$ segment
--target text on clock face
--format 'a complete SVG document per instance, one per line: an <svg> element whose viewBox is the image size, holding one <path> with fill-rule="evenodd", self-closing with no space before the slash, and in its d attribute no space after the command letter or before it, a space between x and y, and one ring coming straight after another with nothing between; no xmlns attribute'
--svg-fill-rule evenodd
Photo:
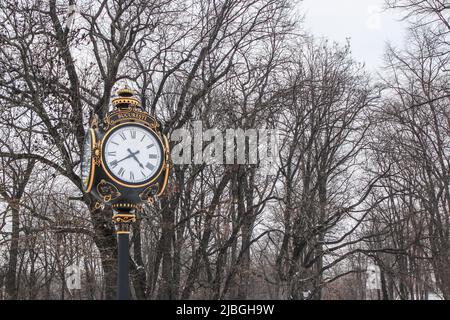
<svg viewBox="0 0 450 320"><path fill-rule="evenodd" d="M162 156L160 147L156 137L148 129L135 125L127 125L116 130L109 135L106 142L104 150L105 163L113 175L121 180L131 183L138 183L146 181L153 176L160 167L162 162Z"/></svg>

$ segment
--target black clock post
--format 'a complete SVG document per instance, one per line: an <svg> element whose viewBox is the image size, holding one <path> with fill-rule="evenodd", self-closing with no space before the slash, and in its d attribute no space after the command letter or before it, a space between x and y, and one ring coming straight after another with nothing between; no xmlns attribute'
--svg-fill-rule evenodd
<svg viewBox="0 0 450 320"><path fill-rule="evenodd" d="M118 240L118 283L117 296L119 300L129 300L130 296L129 275L129 241L130 227L131 223L136 221L136 217L134 213L129 212L125 211L120 211L113 216L113 221L116 225L116 232Z"/></svg>
<svg viewBox="0 0 450 320"><path fill-rule="evenodd" d="M97 199L96 207L111 206L114 213L111 221L115 224L118 243L118 283L117 298L123 300L130 300L129 269L129 235L131 231L131 224L139 217L135 214L142 211L144 203L153 204L155 197L162 196L167 185L169 170L169 145L166 136L162 134L160 122L155 117L142 109L140 101L131 89L124 88L117 91L117 95L110 100L114 108L100 121L96 115L91 119L90 126L86 134L82 159L82 181L85 192L90 193Z"/></svg>

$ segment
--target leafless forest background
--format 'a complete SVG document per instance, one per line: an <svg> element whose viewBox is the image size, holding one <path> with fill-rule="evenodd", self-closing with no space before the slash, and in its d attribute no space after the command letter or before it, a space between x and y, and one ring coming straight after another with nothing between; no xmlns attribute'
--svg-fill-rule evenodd
<svg viewBox="0 0 450 320"><path fill-rule="evenodd" d="M90 114L102 116L108 111L110 96L118 80L135 81L145 109L159 117L168 135L176 128L189 127L195 119L212 128L275 128L280 130L279 168L270 176L262 175L257 165L174 165L168 194L143 212L132 228L130 265L133 299L427 299L430 292L450 300L450 85L450 3L446 0L387 0L387 9L401 11L409 28L405 47L386 49L384 66L379 75L371 74L351 58L351 47L312 37L303 31L301 18L293 13L294 2L286 0L89 0L51 1L1 0L0 9L0 299L115 299L117 246L109 207L95 210L93 198L82 192L79 174L80 150ZM65 267L77 263L82 267L82 289L69 291L65 284ZM376 263L381 269L381 291L374 293L365 289L367 263ZM71 23L68 8L76 3L79 11Z"/></svg>

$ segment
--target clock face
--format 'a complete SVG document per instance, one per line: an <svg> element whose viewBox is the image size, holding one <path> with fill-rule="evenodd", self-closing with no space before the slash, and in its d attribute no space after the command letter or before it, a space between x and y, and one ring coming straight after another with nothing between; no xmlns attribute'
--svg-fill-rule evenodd
<svg viewBox="0 0 450 320"><path fill-rule="evenodd" d="M90 191L88 190L91 180L91 170L93 170L92 165L92 142L93 138L91 129L89 129L86 134L84 141L82 154L81 165L81 174L82 184L85 191Z"/></svg>
<svg viewBox="0 0 450 320"><path fill-rule="evenodd" d="M152 131L143 126L131 124L127 124L114 129L107 137L104 143L103 152L104 163L111 174L118 180L128 184L135 185L146 183L160 171L163 161L163 154L161 142Z"/></svg>

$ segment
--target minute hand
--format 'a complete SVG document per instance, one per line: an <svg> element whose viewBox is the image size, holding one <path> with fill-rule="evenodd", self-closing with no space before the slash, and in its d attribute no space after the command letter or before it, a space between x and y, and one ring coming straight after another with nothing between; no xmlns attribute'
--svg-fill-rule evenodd
<svg viewBox="0 0 450 320"><path fill-rule="evenodd" d="M127 156L123 158L116 162L118 163L123 161L129 158L134 157L136 156L134 155L139 153L139 151L134 152L136 153L131 153Z"/></svg>

